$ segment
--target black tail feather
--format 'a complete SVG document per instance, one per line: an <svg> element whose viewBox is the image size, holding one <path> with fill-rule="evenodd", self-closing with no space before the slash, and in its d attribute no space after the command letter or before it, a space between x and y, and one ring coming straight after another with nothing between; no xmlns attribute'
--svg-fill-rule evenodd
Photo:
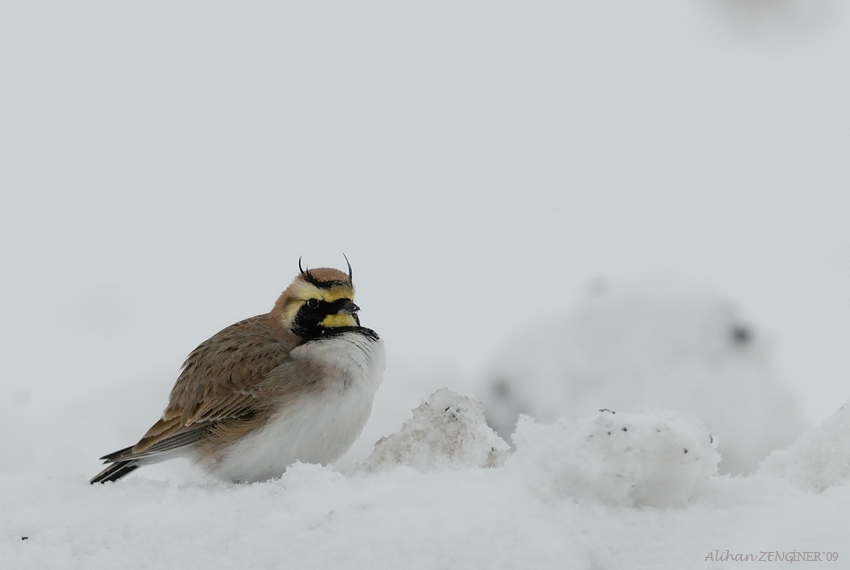
<svg viewBox="0 0 850 570"><path fill-rule="evenodd" d="M127 461L120 461L113 463L106 468L91 479L90 483L92 484L109 482L110 481L117 481L140 467L139 463L134 460L129 460Z"/></svg>

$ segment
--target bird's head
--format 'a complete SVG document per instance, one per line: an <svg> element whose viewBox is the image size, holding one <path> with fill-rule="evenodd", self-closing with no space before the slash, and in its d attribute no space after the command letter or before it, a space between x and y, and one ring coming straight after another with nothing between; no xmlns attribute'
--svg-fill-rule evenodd
<svg viewBox="0 0 850 570"><path fill-rule="evenodd" d="M353 301L355 295L350 265L348 267L348 274L333 268L303 269L299 258L299 273L278 300L271 314L279 324L302 338L312 338L321 336L341 327L359 327L358 307Z"/></svg>

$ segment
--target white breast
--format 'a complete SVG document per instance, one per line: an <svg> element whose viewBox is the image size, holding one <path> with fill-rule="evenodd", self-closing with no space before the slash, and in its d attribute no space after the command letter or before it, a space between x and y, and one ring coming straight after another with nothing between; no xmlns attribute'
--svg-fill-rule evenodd
<svg viewBox="0 0 850 570"><path fill-rule="evenodd" d="M384 343L355 332L347 332L327 339L315 340L294 349L292 353L293 358L313 359L323 363L328 371L328 380L322 389L298 398L272 418L266 426L235 443L210 470L211 474L226 480L241 482L260 481L280 476L287 466L297 461L324 464L335 461L351 446L362 430L370 414L374 395L381 381L385 363Z"/></svg>

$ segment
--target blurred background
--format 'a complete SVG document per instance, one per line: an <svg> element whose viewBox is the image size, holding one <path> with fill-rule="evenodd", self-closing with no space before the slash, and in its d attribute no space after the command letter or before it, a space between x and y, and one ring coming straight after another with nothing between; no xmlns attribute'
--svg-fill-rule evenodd
<svg viewBox="0 0 850 570"><path fill-rule="evenodd" d="M439 385L468 389L485 377L504 346L536 324L569 313L600 278L658 285L684 282L733 302L770 354L769 367L794 393L806 422L816 425L850 398L850 223L850 11L841 0L613 0L596 2L348 2L211 4L206 2L1 3L0 20L0 471L61 470L92 476L99 456L134 442L160 414L184 357L200 342L236 320L268 311L295 274L299 255L310 267L353 265L362 321L386 338L389 369L375 408L377 424L390 426ZM370 426L354 453L364 455L382 428Z"/></svg>

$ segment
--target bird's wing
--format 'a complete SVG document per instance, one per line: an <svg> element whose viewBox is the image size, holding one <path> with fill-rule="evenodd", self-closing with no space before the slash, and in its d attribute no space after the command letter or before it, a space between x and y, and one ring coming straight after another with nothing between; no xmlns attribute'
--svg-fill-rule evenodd
<svg viewBox="0 0 850 570"><path fill-rule="evenodd" d="M171 393L169 404L160 420L155 423L135 446L103 457L108 462L148 458L202 442L212 443L231 441L233 436L243 435L264 424L270 412L270 404L276 403L274 383L263 382L271 372L289 361L289 353L294 343L274 332L267 323L266 316L262 315L238 323L223 330L202 344L190 354Z"/></svg>

